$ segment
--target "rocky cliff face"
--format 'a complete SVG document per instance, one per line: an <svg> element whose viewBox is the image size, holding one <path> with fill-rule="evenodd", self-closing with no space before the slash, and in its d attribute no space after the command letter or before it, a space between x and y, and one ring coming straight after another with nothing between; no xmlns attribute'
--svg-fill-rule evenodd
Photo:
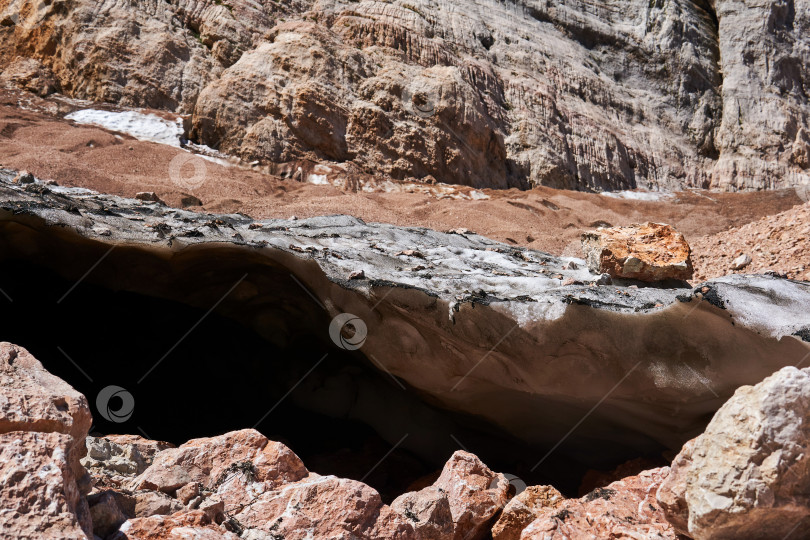
<svg viewBox="0 0 810 540"><path fill-rule="evenodd" d="M43 93L55 89L77 97L190 113L193 139L251 159L290 163L302 160L351 164L356 170L400 178L428 178L480 187L526 187L539 184L579 189L711 187L721 189L759 189L797 185L810 181L810 136L807 86L810 81L810 4L805 0L759 3L734 0L601 2L520 0L513 2L445 0L248 2L243 0L152 2L0 0L0 64L6 70L31 72L16 79Z"/></svg>

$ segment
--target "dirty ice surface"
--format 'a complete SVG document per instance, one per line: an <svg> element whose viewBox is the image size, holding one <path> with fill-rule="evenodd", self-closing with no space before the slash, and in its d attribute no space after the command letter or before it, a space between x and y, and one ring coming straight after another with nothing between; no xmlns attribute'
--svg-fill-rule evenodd
<svg viewBox="0 0 810 540"><path fill-rule="evenodd" d="M110 130L127 134L139 140L148 141L179 147L183 131L182 119L171 120L162 118L154 114L147 114L135 111L126 111L118 112L90 109L86 109L73 112L64 118L80 124L90 124L102 127Z"/></svg>

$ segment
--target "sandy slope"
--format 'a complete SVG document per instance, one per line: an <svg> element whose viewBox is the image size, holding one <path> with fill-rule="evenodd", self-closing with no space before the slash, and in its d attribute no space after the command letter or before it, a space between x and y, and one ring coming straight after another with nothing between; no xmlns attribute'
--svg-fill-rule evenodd
<svg viewBox="0 0 810 540"><path fill-rule="evenodd" d="M202 200L202 210L217 212L242 212L257 218L308 216L341 213L353 214L365 220L445 230L462 227L502 241L571 256L580 256L578 237L583 230L603 224L620 225L649 220L669 223L681 230L694 247L699 276L705 278L727 274L729 251L748 249L734 243L736 232L726 233L728 253L718 249L712 235L786 211L803 201L793 190L751 193L682 192L661 200L630 200L595 194L540 188L529 191L507 190L482 190L487 200L464 200L470 188L446 188L439 194L415 192L353 192L326 185L307 184L266 174L254 169L198 160L197 169L187 163L179 181L173 173L189 155L179 148L132 139L97 127L77 125L62 118L72 107L51 100L47 102L13 92L1 92L0 97L0 165L30 171L40 178L55 180L63 185L85 187L108 193L131 196L140 191L154 191L170 205L180 205L183 195L191 194ZM758 271L775 270L797 276L810 265L803 257L757 258L752 268ZM801 249L803 244L772 235L768 249L778 253L783 249ZM796 210L796 218L807 224L807 210ZM199 183L187 181L197 171Z"/></svg>

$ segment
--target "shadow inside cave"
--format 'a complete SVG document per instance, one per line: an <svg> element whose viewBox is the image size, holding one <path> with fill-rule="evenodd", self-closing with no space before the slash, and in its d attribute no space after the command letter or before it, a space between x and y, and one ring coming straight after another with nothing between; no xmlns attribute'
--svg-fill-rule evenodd
<svg viewBox="0 0 810 540"><path fill-rule="evenodd" d="M530 469L548 449L529 446L478 418L432 406L429 399L400 380L381 371L358 351L343 351L328 339L329 317L285 269L266 265L258 267L239 257L222 257L164 272L166 283L139 287L138 280L157 279L161 261L145 251L120 247L87 279L78 282L62 277L62 263L90 268L105 247L53 243L47 264L35 257L7 258L0 264L0 281L11 302L4 306L0 338L25 347L51 371L88 397L95 421L90 434L130 433L180 444L192 438L212 436L233 430L255 427L270 439L285 443L300 456L311 471L364 481L379 491L387 503L403 492L430 484L453 451L462 448L474 453L494 470L514 475L529 485L550 483L568 495L576 495L585 472L595 464L570 459L561 447L534 472ZM103 419L96 402L99 391L112 384L131 392L135 403L133 415L121 423ZM254 313L256 294L244 295L232 285L246 272L253 282L262 282L262 308ZM133 292L143 290L173 291L174 298L195 297L196 308L174 300ZM240 322L261 317L261 333ZM198 306L212 306L227 295L228 301L211 311ZM112 411L120 409L120 398L114 397L108 405Z"/></svg>

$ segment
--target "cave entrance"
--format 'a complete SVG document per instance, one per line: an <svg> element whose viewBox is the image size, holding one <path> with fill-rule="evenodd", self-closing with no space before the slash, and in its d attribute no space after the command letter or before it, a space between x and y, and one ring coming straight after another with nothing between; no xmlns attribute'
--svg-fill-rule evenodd
<svg viewBox="0 0 810 540"><path fill-rule="evenodd" d="M398 390L394 381L373 371L359 356L325 344L322 336L298 327L285 348L272 343L228 317L175 302L125 291L116 291L83 282L57 302L75 284L44 268L19 260L3 262L0 280L6 293L1 339L26 347L51 373L62 378L87 397L93 413L92 435L133 433L179 445L193 438L210 436L253 426L269 438L289 445L312 471L363 480L390 500L407 489L413 481L436 470L441 464L431 463L402 448L395 448L359 419L319 413L299 404L319 385L333 385L323 390L337 401L357 399L351 381L364 377L392 392ZM135 405L130 417L105 419L96 402L99 392L113 384L131 393ZM123 398L116 394L109 400L109 411L121 411ZM335 380L349 381L344 389L334 388Z"/></svg>
<svg viewBox="0 0 810 540"><path fill-rule="evenodd" d="M269 438L287 444L312 471L360 480L376 488L387 502L404 492L430 483L454 450L463 449L475 454L494 470L517 476L525 485L551 484L568 495L577 495L581 480L593 463L576 462L560 450L535 471L531 468L548 449L529 446L479 418L437 408L419 391L380 369L360 351L341 350L329 337L330 315L288 268L256 251L219 244L174 252L171 256L139 247L119 245L113 248L58 229L5 222L0 228L0 287L5 293L0 339L24 346L50 370L88 397L95 421L91 434L135 434L176 444L253 426ZM113 384L128 391L134 400L133 414L126 418L105 419L95 403L100 392ZM120 395L111 397L108 410L117 411L123 403ZM627 454L622 461L640 456Z"/></svg>

